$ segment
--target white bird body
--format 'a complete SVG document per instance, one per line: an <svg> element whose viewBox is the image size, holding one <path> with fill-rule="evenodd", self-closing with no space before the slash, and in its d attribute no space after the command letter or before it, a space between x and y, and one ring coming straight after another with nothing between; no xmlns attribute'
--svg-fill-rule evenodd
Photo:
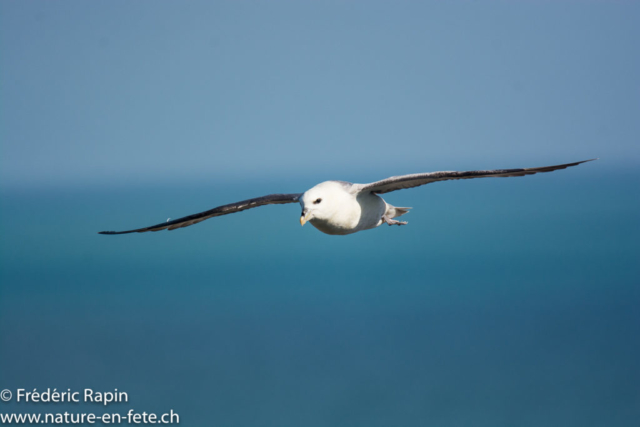
<svg viewBox="0 0 640 427"><path fill-rule="evenodd" d="M516 177L554 171L581 164L587 161L533 168L462 171L449 171L424 173L396 176L366 184L357 184L341 181L324 181L303 193L291 194L273 194L217 207L206 211L147 227L120 232L104 231L99 234L123 234L176 229L193 225L210 218L229 214L265 205L274 204L300 203L302 210L300 221L302 226L308 221L321 232L332 235L346 235L365 230L375 228L384 223L391 225L404 225L408 223L393 219L407 213L410 208L395 207L385 202L379 195L387 192L416 187L439 181L493 177Z"/></svg>
<svg viewBox="0 0 640 427"><path fill-rule="evenodd" d="M332 235L345 235L376 227L383 223L382 218L390 207L382 198L372 192L360 193L350 191L351 184L338 181L326 181L315 186L304 193L300 199L300 203L303 211L301 222L308 221L321 232Z"/></svg>

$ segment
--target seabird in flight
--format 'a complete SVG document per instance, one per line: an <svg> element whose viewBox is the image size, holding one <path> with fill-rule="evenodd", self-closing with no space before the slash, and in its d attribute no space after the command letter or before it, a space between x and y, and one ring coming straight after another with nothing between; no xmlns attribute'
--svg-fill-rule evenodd
<svg viewBox="0 0 640 427"><path fill-rule="evenodd" d="M377 227L385 223L391 225L404 225L408 222L398 221L396 218L407 213L410 208L393 206L385 202L379 195L398 190L416 187L438 181L493 177L518 177L563 169L597 159L593 159L566 164L532 168L466 171L461 172L451 171L431 172L397 176L366 184L358 184L341 181L328 181L320 183L303 193L293 194L273 194L217 207L210 210L147 227L125 231L103 231L98 234L112 235L176 229L193 225L210 218L230 214L265 205L276 204L301 203L302 211L299 222L303 225L308 221L321 232L332 235L345 235Z"/></svg>

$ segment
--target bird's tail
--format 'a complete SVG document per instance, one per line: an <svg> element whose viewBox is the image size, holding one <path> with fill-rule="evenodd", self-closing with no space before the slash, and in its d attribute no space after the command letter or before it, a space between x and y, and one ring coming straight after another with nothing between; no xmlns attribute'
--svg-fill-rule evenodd
<svg viewBox="0 0 640 427"><path fill-rule="evenodd" d="M386 215L389 218L395 218L403 215L407 213L408 213L411 208L409 207L397 207L387 204L387 208Z"/></svg>

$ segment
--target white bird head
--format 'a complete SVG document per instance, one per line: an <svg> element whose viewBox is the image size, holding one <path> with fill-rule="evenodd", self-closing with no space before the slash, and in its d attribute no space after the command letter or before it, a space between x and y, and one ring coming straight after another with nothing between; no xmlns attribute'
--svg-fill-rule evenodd
<svg viewBox="0 0 640 427"><path fill-rule="evenodd" d="M343 183L335 181L326 181L315 186L305 192L300 198L300 203L302 210L300 220L301 226L310 221L316 220L325 221L331 221L344 205L346 199L353 197L345 189Z"/></svg>

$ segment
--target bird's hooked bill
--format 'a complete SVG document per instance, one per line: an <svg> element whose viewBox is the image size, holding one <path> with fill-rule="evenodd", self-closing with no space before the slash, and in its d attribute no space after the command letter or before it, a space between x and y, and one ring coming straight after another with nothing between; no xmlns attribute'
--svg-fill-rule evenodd
<svg viewBox="0 0 640 427"><path fill-rule="evenodd" d="M301 226L305 226L303 225L309 220L310 214L309 212L304 211L301 213L300 222Z"/></svg>

